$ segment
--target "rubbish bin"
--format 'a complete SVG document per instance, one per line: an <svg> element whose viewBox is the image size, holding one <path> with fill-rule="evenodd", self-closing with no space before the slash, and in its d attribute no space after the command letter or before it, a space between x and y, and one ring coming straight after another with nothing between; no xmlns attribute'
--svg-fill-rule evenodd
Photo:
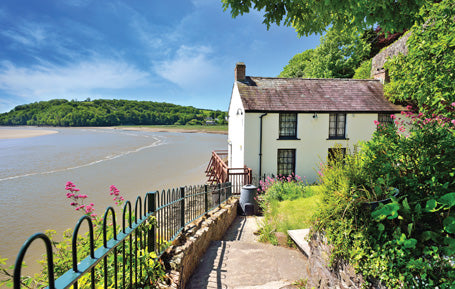
<svg viewBox="0 0 455 289"><path fill-rule="evenodd" d="M249 184L251 185L246 185L242 187L240 197L240 205L242 210L244 214L248 216L250 215L254 215L256 212L255 207L256 209L256 203L255 198L254 200L257 191L257 187L253 185Z"/></svg>

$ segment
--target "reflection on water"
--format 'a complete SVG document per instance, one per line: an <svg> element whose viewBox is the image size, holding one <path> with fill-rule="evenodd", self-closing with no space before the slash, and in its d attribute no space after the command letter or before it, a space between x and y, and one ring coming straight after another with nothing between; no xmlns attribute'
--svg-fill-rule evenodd
<svg viewBox="0 0 455 289"><path fill-rule="evenodd" d="M60 133L31 138L0 140L0 255L13 260L22 244L31 234L49 229L54 229L60 232L67 228L72 228L81 215L69 206L69 201L66 197L65 185L68 180L74 182L81 191L89 196L88 201L95 203L95 212L102 214L107 206L113 205L109 191L109 186L115 184L125 198L134 201L136 197L150 191L191 184L200 184L205 181L204 170L209 160L211 151L226 147L226 136L211 134L195 134L159 133L106 129L57 128ZM29 251L32 258L37 258L43 251L39 253Z"/></svg>

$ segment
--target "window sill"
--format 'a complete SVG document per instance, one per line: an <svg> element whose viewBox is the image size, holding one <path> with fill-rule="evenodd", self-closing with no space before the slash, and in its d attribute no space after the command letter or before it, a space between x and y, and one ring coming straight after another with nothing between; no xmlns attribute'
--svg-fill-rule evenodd
<svg viewBox="0 0 455 289"><path fill-rule="evenodd" d="M296 137L280 137L276 139L279 140L302 140Z"/></svg>
<svg viewBox="0 0 455 289"><path fill-rule="evenodd" d="M343 137L330 137L325 140L349 140L349 138Z"/></svg>

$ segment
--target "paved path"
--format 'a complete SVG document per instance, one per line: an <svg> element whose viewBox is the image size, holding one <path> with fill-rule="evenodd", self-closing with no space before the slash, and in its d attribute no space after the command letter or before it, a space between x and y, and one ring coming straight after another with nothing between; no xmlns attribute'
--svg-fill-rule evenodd
<svg viewBox="0 0 455 289"><path fill-rule="evenodd" d="M187 289L201 289L205 288L228 289L271 289L298 288L291 285L294 281L306 278L308 270L307 260L301 252L296 249L291 249L275 246L268 244L259 243L254 233L257 229L257 223L261 221L259 217L243 217L239 216L235 220L227 232L222 241L213 241L186 286Z"/></svg>

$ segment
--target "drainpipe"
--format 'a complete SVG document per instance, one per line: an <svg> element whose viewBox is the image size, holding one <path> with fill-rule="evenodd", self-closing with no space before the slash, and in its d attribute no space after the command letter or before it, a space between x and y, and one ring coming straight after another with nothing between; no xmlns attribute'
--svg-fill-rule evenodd
<svg viewBox="0 0 455 289"><path fill-rule="evenodd" d="M267 115L267 113L265 113L260 116L260 136L259 153L259 179L261 178L262 172L262 131L263 121L263 117Z"/></svg>

